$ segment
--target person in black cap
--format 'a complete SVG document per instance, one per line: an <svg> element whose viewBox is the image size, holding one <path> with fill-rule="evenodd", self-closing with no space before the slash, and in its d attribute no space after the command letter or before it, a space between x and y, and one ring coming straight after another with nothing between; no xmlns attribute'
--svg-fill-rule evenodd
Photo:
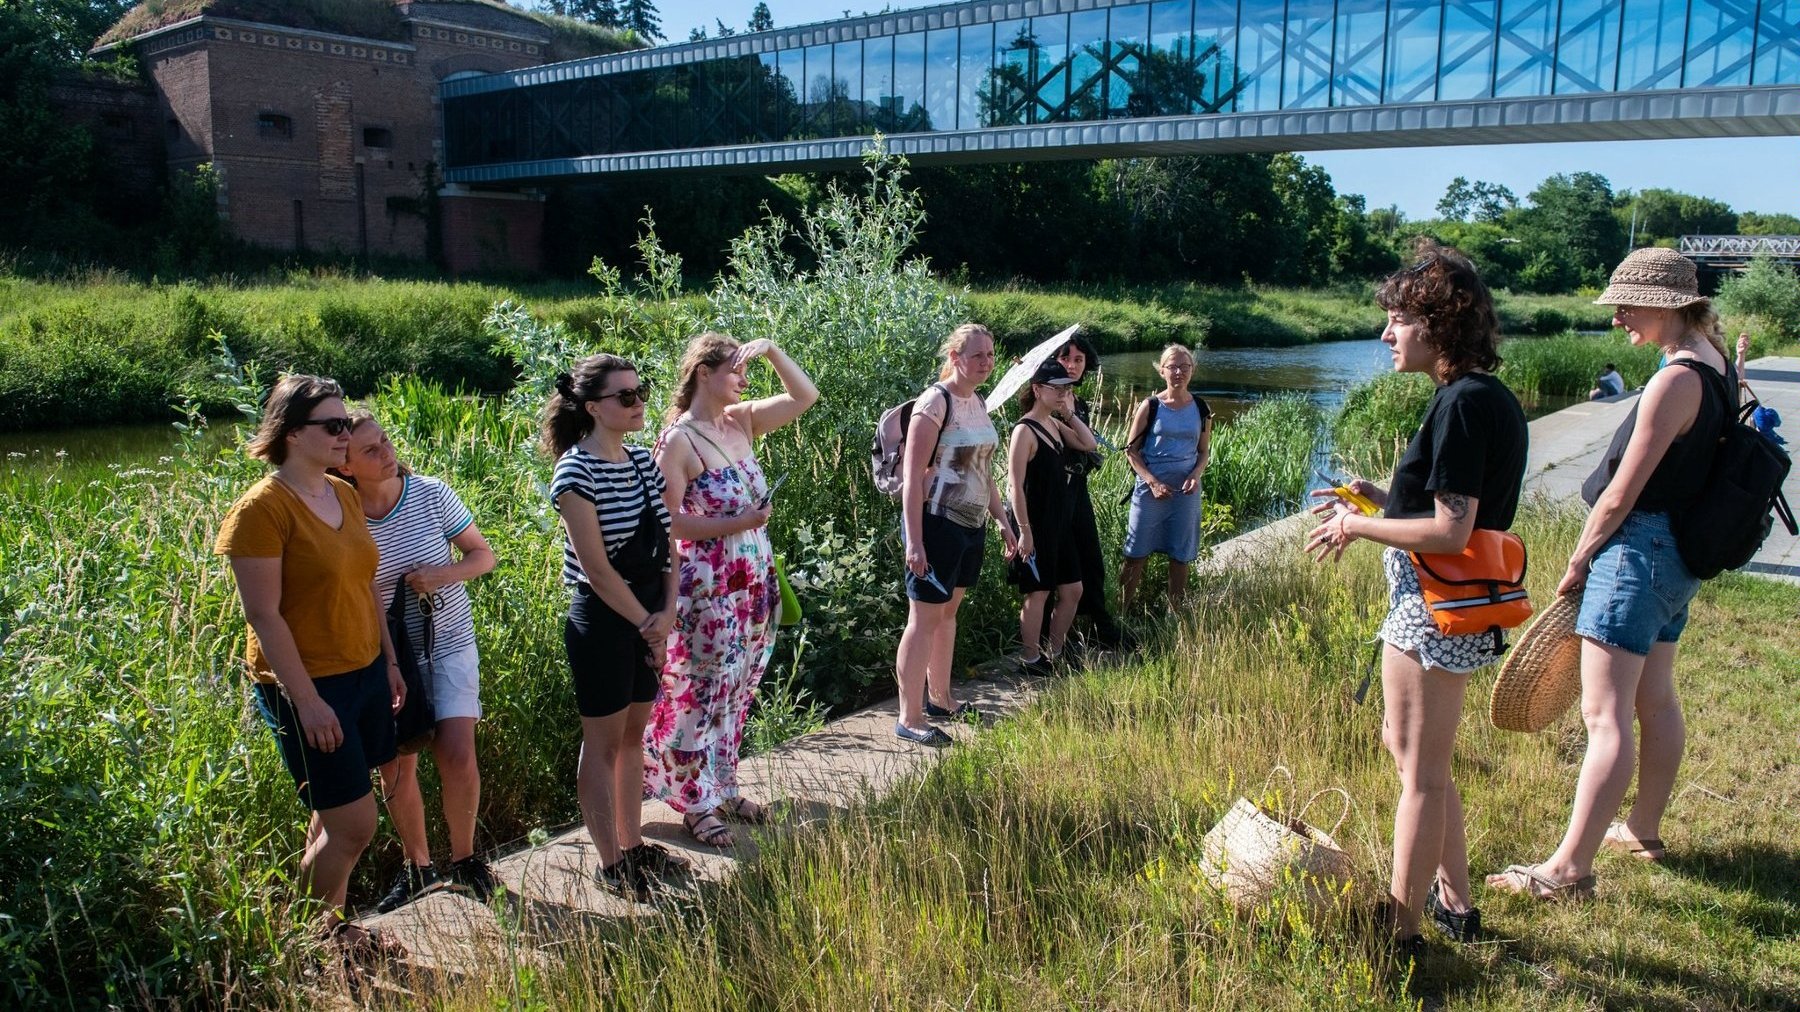
<svg viewBox="0 0 1800 1012"><path fill-rule="evenodd" d="M1103 647L1116 647L1124 643L1124 634L1108 611L1106 589L1106 568L1093 504L1088 487L1089 474L1104 462L1097 452L1076 454L1070 462L1069 486L1073 548L1079 558L1082 581L1082 594L1076 610L1077 618L1086 617L1092 622L1091 642ZM1055 354L1054 359L1063 365L1078 389L1087 376L1099 370L1101 362L1098 352L1084 336L1076 335ZM1073 399L1071 417L1091 426L1090 406L1077 394Z"/></svg>
<svg viewBox="0 0 1800 1012"><path fill-rule="evenodd" d="M1051 358L1040 364L1018 398L1024 413L1012 433L1009 446L1009 494L1019 548L1009 567L1008 579L1025 594L1020 614L1023 667L1032 674L1044 674L1060 655L1082 594L1082 575L1071 527L1072 498L1069 487L1069 463L1093 450L1097 443L1090 429L1073 414L1073 379L1061 363ZM1052 590L1058 595L1045 638L1039 639L1044 626L1043 612Z"/></svg>

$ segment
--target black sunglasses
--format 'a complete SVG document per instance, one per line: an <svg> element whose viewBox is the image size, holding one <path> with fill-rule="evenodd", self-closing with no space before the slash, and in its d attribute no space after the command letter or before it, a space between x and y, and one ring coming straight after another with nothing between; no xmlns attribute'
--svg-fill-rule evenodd
<svg viewBox="0 0 1800 1012"><path fill-rule="evenodd" d="M351 429L352 423L348 417L331 417L329 418L309 420L298 423L298 427L315 426L321 426L329 436L335 437L343 434Z"/></svg>
<svg viewBox="0 0 1800 1012"><path fill-rule="evenodd" d="M617 397L620 407L631 408L642 402L647 402L652 385L647 381L634 389L629 388L617 391L613 393L597 396L592 400L603 400Z"/></svg>

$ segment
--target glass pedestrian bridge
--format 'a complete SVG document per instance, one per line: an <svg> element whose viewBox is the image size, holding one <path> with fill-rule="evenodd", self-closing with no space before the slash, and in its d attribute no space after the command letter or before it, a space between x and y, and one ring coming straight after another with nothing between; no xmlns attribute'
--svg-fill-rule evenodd
<svg viewBox="0 0 1800 1012"><path fill-rule="evenodd" d="M922 163L1533 141L1800 134L1800 0L1163 0L1146 4L1097 0L977 0L445 81L441 87L447 181L473 184L522 182L601 173L670 170L773 172L853 164L876 132L887 135L889 149Z"/></svg>

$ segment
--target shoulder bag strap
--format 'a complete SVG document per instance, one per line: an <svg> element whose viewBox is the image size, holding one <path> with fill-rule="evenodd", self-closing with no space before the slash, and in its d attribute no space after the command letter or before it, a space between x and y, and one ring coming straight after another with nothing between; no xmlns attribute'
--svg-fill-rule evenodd
<svg viewBox="0 0 1800 1012"><path fill-rule="evenodd" d="M1161 406L1160 398L1153 393L1146 400L1148 411L1143 429L1134 436L1127 444L1128 448L1134 448L1141 449L1146 442L1153 428Z"/></svg>
<svg viewBox="0 0 1800 1012"><path fill-rule="evenodd" d="M691 444L693 436L697 435L718 453L722 461L722 466L729 467L735 464L736 460L715 441L696 428L683 423L677 423L677 427L681 429L685 435L689 435ZM704 459L700 460L704 466Z"/></svg>
<svg viewBox="0 0 1800 1012"><path fill-rule="evenodd" d="M935 389L942 393L945 405L945 415L940 424L933 443L933 448L926 461L929 468L935 460L940 449L944 431L948 426L951 414L954 409L954 399L947 387L941 382L934 382L928 390Z"/></svg>
<svg viewBox="0 0 1800 1012"><path fill-rule="evenodd" d="M639 481L645 509L654 512L654 502L649 488L648 481L638 464L635 455L628 446L627 451L627 461L631 466Z"/></svg>
<svg viewBox="0 0 1800 1012"><path fill-rule="evenodd" d="M1028 418L1021 418L1021 423L1031 428L1037 435L1041 443L1060 455L1063 449L1062 443L1058 440L1052 438L1044 428L1034 421Z"/></svg>

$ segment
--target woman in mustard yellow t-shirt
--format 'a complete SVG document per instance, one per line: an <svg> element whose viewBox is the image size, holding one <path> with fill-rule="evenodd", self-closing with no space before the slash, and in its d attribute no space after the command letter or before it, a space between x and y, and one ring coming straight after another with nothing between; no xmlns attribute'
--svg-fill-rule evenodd
<svg viewBox="0 0 1800 1012"><path fill-rule="evenodd" d="M379 557L353 488L327 472L345 462L350 426L341 388L332 379L290 374L274 387L248 452L276 466L273 474L256 483L235 503L221 526L214 552L228 556L249 624L248 663L261 709L302 798L313 813L300 870L301 889L324 904L322 934L357 954L397 955L398 945L342 919L349 874L377 831L377 811L368 771L395 758L393 714L404 700L404 685L373 584Z"/></svg>

